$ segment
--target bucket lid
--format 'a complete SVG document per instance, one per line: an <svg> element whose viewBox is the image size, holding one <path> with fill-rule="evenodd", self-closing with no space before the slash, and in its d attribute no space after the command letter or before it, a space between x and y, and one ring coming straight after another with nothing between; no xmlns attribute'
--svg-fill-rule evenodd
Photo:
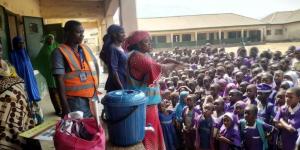
<svg viewBox="0 0 300 150"><path fill-rule="evenodd" d="M106 105L114 107L123 107L140 105L141 104L146 103L147 98L143 92L139 90L116 90L118 91L113 91L106 94L104 98L102 99L101 103L104 105Z"/></svg>

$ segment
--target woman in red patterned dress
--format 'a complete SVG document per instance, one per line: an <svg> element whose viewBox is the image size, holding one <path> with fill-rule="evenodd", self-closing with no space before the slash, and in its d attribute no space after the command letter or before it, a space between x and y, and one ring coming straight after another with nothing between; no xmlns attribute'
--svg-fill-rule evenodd
<svg viewBox="0 0 300 150"><path fill-rule="evenodd" d="M148 97L146 115L146 125L150 125L154 128L155 132L146 131L145 136L143 143L146 149L147 150L164 150L165 148L163 139L163 135L158 115L158 111L157 104L161 102L160 90L158 84L158 80L162 73L169 73L178 67L183 67L183 64L171 59L165 59L161 64L152 59L147 53L151 52L151 38L148 32L144 31L135 31L126 39L124 47L128 52L127 73L127 78L129 89L141 90L145 92L146 96Z"/></svg>

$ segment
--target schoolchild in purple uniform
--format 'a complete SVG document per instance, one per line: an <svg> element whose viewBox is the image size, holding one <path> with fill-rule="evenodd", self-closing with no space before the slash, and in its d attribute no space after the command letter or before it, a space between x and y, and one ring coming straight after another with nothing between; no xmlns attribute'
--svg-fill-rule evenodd
<svg viewBox="0 0 300 150"><path fill-rule="evenodd" d="M203 106L203 114L196 117L195 120L196 138L195 142L195 146L196 150L212 150L214 149L213 128L214 124L212 116L214 105L211 103L204 103Z"/></svg>
<svg viewBox="0 0 300 150"><path fill-rule="evenodd" d="M261 83L264 83L270 86L271 88L271 92L268 98L268 101L272 103L273 105L275 102L275 98L277 91L275 90L276 86L275 82L273 81L274 79L273 80L273 75L269 73L265 73L267 72L263 73L262 74L261 79Z"/></svg>
<svg viewBox="0 0 300 150"><path fill-rule="evenodd" d="M194 113L195 101L195 97L191 94L187 96L186 100L187 106L185 106L182 113L183 123L183 137L186 149L191 150L195 149L194 148L194 143L196 134L194 128Z"/></svg>
<svg viewBox="0 0 300 150"><path fill-rule="evenodd" d="M235 83L237 87L239 87L241 83L244 79L244 75L241 71L237 71L235 74Z"/></svg>
<svg viewBox="0 0 300 150"><path fill-rule="evenodd" d="M258 119L257 118L257 114L258 110L256 106L252 104L249 104L245 109L245 116L244 114L245 119L240 121L239 124L240 128L240 132L242 141L242 145L245 150L267 150L268 148L268 143L267 136L268 138L271 134L276 133L276 129L272 126Z"/></svg>
<svg viewBox="0 0 300 150"><path fill-rule="evenodd" d="M217 126L220 125L221 125L222 121L222 118L225 112L225 107L224 109L225 104L223 99L218 99L213 102L214 106L214 111L212 116L213 116L214 121ZM218 128L221 126L217 127Z"/></svg>
<svg viewBox="0 0 300 150"><path fill-rule="evenodd" d="M260 83L262 84L257 85L257 96L258 104L257 102L258 114L258 118L265 122L265 123L272 124L273 119L275 115L274 108L274 104L272 104L269 100L268 102L270 93L272 93L272 88L268 85L264 83Z"/></svg>
<svg viewBox="0 0 300 150"><path fill-rule="evenodd" d="M242 96L243 96L242 92L236 89L232 89L231 91L230 89L229 96L229 103L226 104L226 112L232 112L233 114L234 110L234 106L237 101L242 100Z"/></svg>
<svg viewBox="0 0 300 150"><path fill-rule="evenodd" d="M280 128L282 140L283 150L290 150L295 149L296 141L298 137L298 132L300 128L300 102L299 104L300 96L300 88L298 87L294 87L289 89L286 91L286 102L287 106L282 108L280 112L278 112L274 120L277 124L278 128Z"/></svg>
<svg viewBox="0 0 300 150"><path fill-rule="evenodd" d="M252 84L248 85L246 90L247 100L245 101L247 105L252 104L257 105L256 96L257 98L257 89L255 84Z"/></svg>
<svg viewBox="0 0 300 150"><path fill-rule="evenodd" d="M274 110L274 112L277 112L281 110L281 106L282 108L285 104L285 96L286 90L282 89L281 89L277 92L276 96Z"/></svg>
<svg viewBox="0 0 300 150"><path fill-rule="evenodd" d="M277 93L275 102L274 111L274 112L280 112L281 110L282 109L286 109L283 107L286 107L285 102L285 96L286 90L280 89ZM279 130L279 131L276 144L277 148L278 149L282 149L282 143L281 130ZM276 121L276 117L278 119L276 116L277 116L277 114L280 115L277 113L276 115L274 119L274 121L277 128L278 126L277 127L278 123L277 122L279 121Z"/></svg>
<svg viewBox="0 0 300 150"><path fill-rule="evenodd" d="M172 110L168 110L166 105L164 101L158 105L159 111L159 118L161 125L163 133L163 135L166 147L167 150L176 150L178 142L178 141L175 129L175 116L173 111Z"/></svg>
<svg viewBox="0 0 300 150"><path fill-rule="evenodd" d="M244 76L243 81L245 81L249 82L251 79L251 75L250 77L248 66L244 65L243 64L240 68L241 73L242 72Z"/></svg>
<svg viewBox="0 0 300 150"><path fill-rule="evenodd" d="M220 129L218 135L217 133L216 139L218 142L219 147L218 145L219 150L230 150L235 149L233 150L241 149L241 143L240 134L238 126L237 121L235 118L233 113L228 113L228 112L223 115L223 123Z"/></svg>
<svg viewBox="0 0 300 150"><path fill-rule="evenodd" d="M220 91L220 85L216 83L214 83L210 85L210 95L212 95L214 100L221 98L223 98L219 95Z"/></svg>
<svg viewBox="0 0 300 150"><path fill-rule="evenodd" d="M243 98L242 99L243 101L247 100L246 92L247 88L247 87L249 84L250 83L246 81L242 81L239 87L239 89L243 94Z"/></svg>
<svg viewBox="0 0 300 150"><path fill-rule="evenodd" d="M246 106L246 103L243 101L237 101L234 106L234 113L236 117L237 121L238 120L244 119L244 110Z"/></svg>
<svg viewBox="0 0 300 150"><path fill-rule="evenodd" d="M278 70L274 72L274 81L276 86L275 89L276 90L278 91L280 88L281 82L282 84L284 72L282 70Z"/></svg>

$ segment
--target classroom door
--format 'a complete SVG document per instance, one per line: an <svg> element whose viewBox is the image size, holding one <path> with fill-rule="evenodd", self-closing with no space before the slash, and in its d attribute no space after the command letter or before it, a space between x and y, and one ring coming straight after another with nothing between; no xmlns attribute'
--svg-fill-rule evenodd
<svg viewBox="0 0 300 150"><path fill-rule="evenodd" d="M23 18L25 34L26 47L29 55L32 60L38 55L41 48L43 44L43 32L44 34L43 27L43 22L42 18L36 17L30 17L24 16Z"/></svg>
<svg viewBox="0 0 300 150"><path fill-rule="evenodd" d="M8 42L7 26L7 23L5 15L5 10L1 5L0 8L0 38L2 42L3 54L3 59L7 60L8 58L8 52L10 48Z"/></svg>
<svg viewBox="0 0 300 150"><path fill-rule="evenodd" d="M12 48L12 39L17 36L18 36L17 25L17 20L16 15L11 13L7 12L8 28L9 30L10 44Z"/></svg>
<svg viewBox="0 0 300 150"><path fill-rule="evenodd" d="M45 34L53 34L55 38L56 42L61 43L63 43L63 31L62 24L49 24L44 26L44 30Z"/></svg>

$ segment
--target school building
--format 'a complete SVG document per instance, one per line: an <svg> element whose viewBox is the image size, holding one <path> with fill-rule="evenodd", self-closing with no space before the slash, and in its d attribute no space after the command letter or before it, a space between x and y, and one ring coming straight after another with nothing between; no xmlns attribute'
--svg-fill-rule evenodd
<svg viewBox="0 0 300 150"><path fill-rule="evenodd" d="M7 53L12 47L11 41L13 37L19 35L25 38L26 47L31 58L34 58L38 53L43 44L43 39L44 35L51 33L55 35L57 41L61 43L63 40L63 26L65 22L71 19L81 21L85 29L85 37L84 42L90 46L96 53L101 48L102 42L102 38L105 33L108 26L116 22L120 22L125 29L126 32L130 32L137 29L136 12L136 4L135 0L0 0L0 36L2 41L4 52L4 58L7 59ZM114 18L117 14L118 18Z"/></svg>
<svg viewBox="0 0 300 150"><path fill-rule="evenodd" d="M300 10L297 11L279 12L272 14L261 20L259 20L231 13L213 14L181 16L150 18L142 18L138 19L138 29L150 31L153 43L153 47L158 49L162 48L181 47L198 47L206 43L209 43L222 46L230 44L235 44L245 45L260 42L269 42L293 40L300 40Z"/></svg>
<svg viewBox="0 0 300 150"><path fill-rule="evenodd" d="M265 35L266 41L290 41L299 40L300 38L300 9L298 10L292 11L276 12L269 15L262 19L262 21L266 23L266 31Z"/></svg>

